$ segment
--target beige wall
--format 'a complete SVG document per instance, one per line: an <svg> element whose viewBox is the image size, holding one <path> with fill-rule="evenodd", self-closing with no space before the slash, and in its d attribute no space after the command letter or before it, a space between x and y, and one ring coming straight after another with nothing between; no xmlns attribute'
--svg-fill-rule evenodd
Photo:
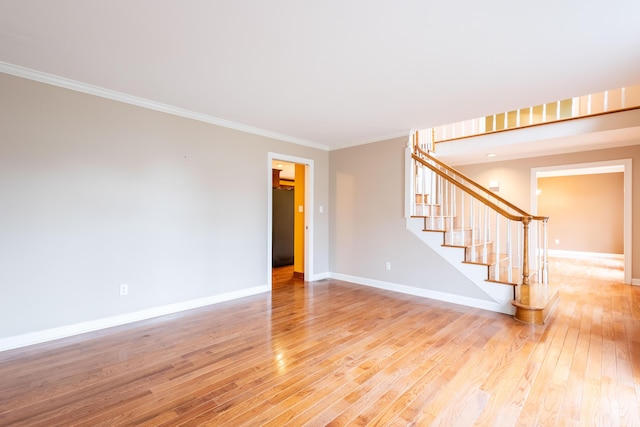
<svg viewBox="0 0 640 427"><path fill-rule="evenodd" d="M538 189L542 191L538 197L538 211L551 218L548 227L549 249L615 254L624 254L623 224L624 188L624 173L604 173L598 174L538 178Z"/></svg>
<svg viewBox="0 0 640 427"><path fill-rule="evenodd" d="M330 268L331 272L363 279L372 280L450 294L467 296L471 298L486 299L487 295L407 229L404 216L405 150L408 138L404 137L391 140L353 147L330 152ZM386 270L386 261L391 263L391 270Z"/></svg>
<svg viewBox="0 0 640 427"><path fill-rule="evenodd" d="M327 152L178 117L6 75L0 74L0 281L2 285L0 338L104 318L265 285L267 281L267 197L270 180L269 151L314 160L314 205L326 209L314 212L314 273L331 272L479 298L476 287L404 228L404 150L407 139L403 138ZM531 168L630 158L634 160L633 183L640 183L640 144L629 147L460 167L462 171L482 183L499 179L501 194L529 209ZM640 184L633 187L634 242L640 241ZM640 250L633 252L633 278L640 279ZM119 283L129 283L129 296L118 296ZM384 269L388 260L392 270Z"/></svg>
<svg viewBox="0 0 640 427"><path fill-rule="evenodd" d="M0 339L45 330L263 286L267 286L267 208L270 179L269 151L314 160L314 205L328 205L328 152L232 130L7 75L0 74L0 275L3 294L0 300ZM328 214L316 212L311 229L314 234L314 272L319 274L328 272ZM129 295L121 297L118 292L120 283L129 284Z"/></svg>
<svg viewBox="0 0 640 427"><path fill-rule="evenodd" d="M404 216L404 149L407 141L406 137L390 140L330 152L330 271L344 275L443 292L478 297L465 278L406 230ZM491 163L460 166L461 171L485 186L492 180L500 181L500 195L530 211L531 191L531 170L537 168L632 158L634 166L640 164L640 144L628 147ZM640 241L640 185L635 185L633 191L634 241ZM632 259L632 278L638 279L640 275L640 251L634 251ZM638 166L633 171L633 182L640 182ZM392 266L390 271L385 270L385 261L390 261Z"/></svg>

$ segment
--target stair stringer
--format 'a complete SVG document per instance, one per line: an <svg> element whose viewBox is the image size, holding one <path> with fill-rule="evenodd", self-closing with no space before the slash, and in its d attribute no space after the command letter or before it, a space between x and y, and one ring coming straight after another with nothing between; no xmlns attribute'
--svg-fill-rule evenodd
<svg viewBox="0 0 640 427"><path fill-rule="evenodd" d="M484 301L480 307L493 311L510 315L515 315L515 309L512 304L513 298L513 290L512 286L487 281L488 275L488 270L486 266L463 263L464 259L464 248L443 246L443 232L431 231L423 231L424 222L422 218L406 218L406 228L414 234L451 265L459 271L490 298L490 301ZM459 304L468 305L463 301L469 297L464 297Z"/></svg>

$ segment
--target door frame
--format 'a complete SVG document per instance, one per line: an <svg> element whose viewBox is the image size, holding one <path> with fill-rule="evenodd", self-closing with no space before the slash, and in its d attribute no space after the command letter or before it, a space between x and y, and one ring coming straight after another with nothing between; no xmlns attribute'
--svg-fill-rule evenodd
<svg viewBox="0 0 640 427"><path fill-rule="evenodd" d="M551 172L562 173L566 175L572 175L571 171L578 170L582 172L592 169L594 170L611 167L622 167L623 173L624 198L623 207L624 224L623 228L624 272L624 284L632 284L632 200L632 159L620 159L605 161L584 163L535 168L531 168L531 204L533 215L537 214L537 180L540 176Z"/></svg>
<svg viewBox="0 0 640 427"><path fill-rule="evenodd" d="M313 217L314 207L313 203L314 197L314 184L313 180L314 174L314 160L305 158L272 152L268 152L267 165L267 222L267 286L272 289L272 249L273 227L272 208L273 204L272 187L273 178L272 171L272 166L273 160L279 160L287 162L305 165L305 210L304 219L305 223L304 246L304 275L307 281L311 281L313 277Z"/></svg>

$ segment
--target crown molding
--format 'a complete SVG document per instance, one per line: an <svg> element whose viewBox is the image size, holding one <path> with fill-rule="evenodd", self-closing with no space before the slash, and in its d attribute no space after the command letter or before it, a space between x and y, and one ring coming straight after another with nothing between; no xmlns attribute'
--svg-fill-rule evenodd
<svg viewBox="0 0 640 427"><path fill-rule="evenodd" d="M0 61L0 72L72 90L112 100L199 121L252 134L322 150L329 151L329 147L325 145L295 137L274 132L223 119L170 105L89 84L27 68L13 64Z"/></svg>

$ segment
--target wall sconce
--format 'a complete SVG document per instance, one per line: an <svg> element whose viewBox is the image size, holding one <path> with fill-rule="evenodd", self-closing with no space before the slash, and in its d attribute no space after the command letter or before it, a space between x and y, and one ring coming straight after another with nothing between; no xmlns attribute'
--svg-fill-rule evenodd
<svg viewBox="0 0 640 427"><path fill-rule="evenodd" d="M493 180L489 182L489 188L491 191L498 192L499 190L499 181L497 180Z"/></svg>

